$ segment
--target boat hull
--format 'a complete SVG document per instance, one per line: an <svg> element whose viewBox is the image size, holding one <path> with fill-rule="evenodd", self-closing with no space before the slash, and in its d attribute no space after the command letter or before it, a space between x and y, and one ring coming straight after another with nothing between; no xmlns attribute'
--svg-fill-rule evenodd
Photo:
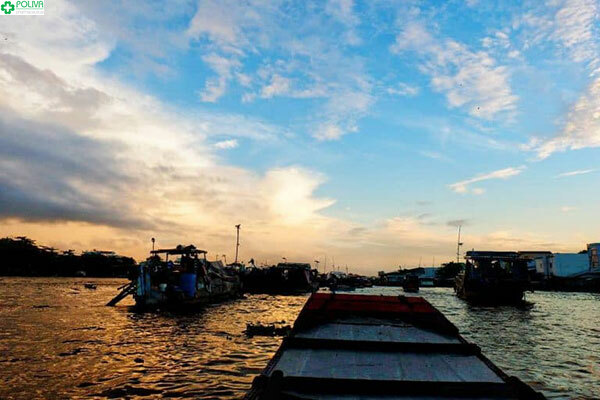
<svg viewBox="0 0 600 400"><path fill-rule="evenodd" d="M253 380L252 387L244 399L250 400L267 399L431 399L435 398L470 399L492 398L497 399L544 399L544 397L516 378L508 376L481 353L480 349L460 336L456 327L424 299L417 297L315 293L308 300L297 319L290 335L284 339L281 346L261 374Z"/></svg>
<svg viewBox="0 0 600 400"><path fill-rule="evenodd" d="M471 303L477 304L502 305L518 304L523 302L526 286L525 282L508 280L500 281L483 282L476 280L470 280L462 276L458 276L455 286L455 291L458 297Z"/></svg>

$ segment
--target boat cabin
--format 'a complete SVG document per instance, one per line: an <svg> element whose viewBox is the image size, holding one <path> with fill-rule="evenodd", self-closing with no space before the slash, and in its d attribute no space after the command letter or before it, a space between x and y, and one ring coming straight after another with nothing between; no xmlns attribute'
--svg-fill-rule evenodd
<svg viewBox="0 0 600 400"><path fill-rule="evenodd" d="M516 252L504 251L469 251L466 253L467 267L472 276L479 276L490 278L498 278L509 277L527 279L528 275L528 268L527 264L528 260Z"/></svg>

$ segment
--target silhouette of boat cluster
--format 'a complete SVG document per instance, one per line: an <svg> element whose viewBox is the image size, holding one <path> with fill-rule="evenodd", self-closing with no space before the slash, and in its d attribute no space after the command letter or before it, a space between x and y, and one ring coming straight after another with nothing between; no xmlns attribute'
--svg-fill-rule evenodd
<svg viewBox="0 0 600 400"><path fill-rule="evenodd" d="M298 263L287 262L280 263L275 266L259 268L253 265L242 272L242 280L244 291L250 293L281 294L299 294L317 290L319 286L317 270L311 268L310 264L306 263Z"/></svg>

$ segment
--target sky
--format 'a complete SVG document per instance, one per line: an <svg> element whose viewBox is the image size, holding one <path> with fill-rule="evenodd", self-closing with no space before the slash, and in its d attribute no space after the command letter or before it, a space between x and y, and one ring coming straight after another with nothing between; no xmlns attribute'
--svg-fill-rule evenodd
<svg viewBox="0 0 600 400"><path fill-rule="evenodd" d="M235 254L235 224L241 224L240 260L272 264L282 260L329 263L362 273L456 260L457 227L461 224L463 249L580 251L589 243L600 241L600 184L600 3L590 0L499 2L470 0L430 1L350 1L215 0L154 2L113 2L48 0L43 16L0 16L0 236L28 235L43 244L66 250L109 249L144 260L155 236L159 247L191 243L209 251L209 258L227 256L230 262Z"/></svg>

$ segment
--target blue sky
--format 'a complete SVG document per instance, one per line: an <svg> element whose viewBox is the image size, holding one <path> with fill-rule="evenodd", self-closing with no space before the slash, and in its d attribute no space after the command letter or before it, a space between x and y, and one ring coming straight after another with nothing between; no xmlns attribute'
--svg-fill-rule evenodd
<svg viewBox="0 0 600 400"><path fill-rule="evenodd" d="M0 181L6 189L3 235L32 234L62 247L111 247L143 257L147 235L161 236L165 242L200 241L222 254L230 251L230 226L240 220L248 230L247 255L273 261L284 254L308 260L328 254L367 271L384 265L415 264L421 257L452 258L457 224L464 224L465 246L492 249L540 248L572 252L599 238L592 220L599 218L600 66L599 3L590 0L504 2L464 1L435 2L415 1L179 1L157 11L155 5L122 3L109 9L93 2L57 2L48 5L44 17L28 17L25 26L14 18L4 18L2 54L2 107L10 110L13 119L2 121L5 140L36 155L32 163L13 154ZM46 169L49 148L33 148L48 125L65 131L56 141L74 140L70 154L58 149L50 155L62 168ZM104 149L95 168L110 177L91 182L80 167L89 161L78 156L82 139L91 141L90 148ZM73 196L65 199L52 188L41 194L34 184L41 171L45 182L60 182ZM9 141L10 132L18 127L26 133ZM74 229L81 232L79 241L67 236ZM26 83L31 87L25 94L17 90ZM115 223L112 213L129 222Z"/></svg>

